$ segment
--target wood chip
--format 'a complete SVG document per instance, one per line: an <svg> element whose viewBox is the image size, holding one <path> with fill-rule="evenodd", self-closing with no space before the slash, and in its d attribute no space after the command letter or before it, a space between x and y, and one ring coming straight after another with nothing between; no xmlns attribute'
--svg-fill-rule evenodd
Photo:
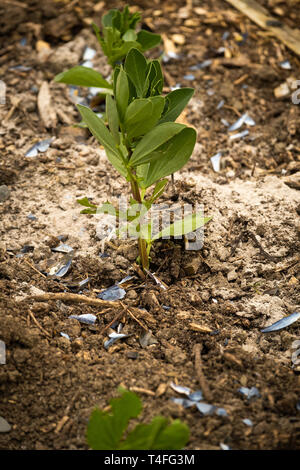
<svg viewBox="0 0 300 470"><path fill-rule="evenodd" d="M180 45L184 45L185 43L185 36L182 34L173 34L172 37L173 42L176 44Z"/></svg>
<svg viewBox="0 0 300 470"><path fill-rule="evenodd" d="M168 384L164 383L161 383L158 387L155 394L157 398L158 397L159 397L163 395L166 391L168 387Z"/></svg>
<svg viewBox="0 0 300 470"><path fill-rule="evenodd" d="M191 329L191 330L203 333L209 333L213 331L211 328L204 325L197 324L197 323L192 322L190 323L189 324L189 329Z"/></svg>
<svg viewBox="0 0 300 470"><path fill-rule="evenodd" d="M248 17L259 26L265 29L271 33L284 43L289 48L299 55L300 55L300 31L292 29L280 21L276 17L272 17L266 9L260 5L254 0L225 0Z"/></svg>
<svg viewBox="0 0 300 470"><path fill-rule="evenodd" d="M52 104L51 99L51 95L49 87L48 82L44 81L41 86L39 91L37 103L38 105L38 110L41 118L46 128L56 128L57 121L56 112Z"/></svg>
<svg viewBox="0 0 300 470"><path fill-rule="evenodd" d="M155 396L155 392L154 392L150 390L138 387L133 387L135 386L131 387L130 386L130 391L139 393L143 393L143 394L151 396Z"/></svg>

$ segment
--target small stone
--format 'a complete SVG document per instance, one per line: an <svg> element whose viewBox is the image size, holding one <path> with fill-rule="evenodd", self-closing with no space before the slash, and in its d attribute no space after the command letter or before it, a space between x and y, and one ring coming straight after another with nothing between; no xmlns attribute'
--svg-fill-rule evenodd
<svg viewBox="0 0 300 470"><path fill-rule="evenodd" d="M276 98L281 99L279 98L284 98L290 95L290 89L287 83L285 82L283 83L274 89L274 94Z"/></svg>
<svg viewBox="0 0 300 470"><path fill-rule="evenodd" d="M6 201L10 196L10 192L9 188L5 185L1 185L0 188L0 203Z"/></svg>
<svg viewBox="0 0 300 470"><path fill-rule="evenodd" d="M73 351L78 352L83 346L83 339L81 338L77 338L72 342L71 346Z"/></svg>
<svg viewBox="0 0 300 470"><path fill-rule="evenodd" d="M230 283L230 281L235 281L238 277L238 275L234 269L230 271L229 271L227 275L227 279Z"/></svg>
<svg viewBox="0 0 300 470"><path fill-rule="evenodd" d="M128 351L126 355L127 355L127 358L134 360L138 359L139 355L137 351Z"/></svg>
<svg viewBox="0 0 300 470"><path fill-rule="evenodd" d="M0 416L0 433L5 433L10 431L11 430L11 426L4 418Z"/></svg>
<svg viewBox="0 0 300 470"><path fill-rule="evenodd" d="M188 275L193 275L197 273L200 266L202 262L201 258L196 258L196 257L184 266L185 273Z"/></svg>

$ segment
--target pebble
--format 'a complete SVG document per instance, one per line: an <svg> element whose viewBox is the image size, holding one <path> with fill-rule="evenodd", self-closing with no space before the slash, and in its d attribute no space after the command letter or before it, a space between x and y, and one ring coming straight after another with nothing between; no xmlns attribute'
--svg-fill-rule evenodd
<svg viewBox="0 0 300 470"><path fill-rule="evenodd" d="M10 191L8 187L5 185L1 185L0 188L0 203L5 201L9 199L10 195Z"/></svg>
<svg viewBox="0 0 300 470"><path fill-rule="evenodd" d="M229 271L227 275L227 279L230 283L230 281L235 281L238 277L238 275L234 269L230 271Z"/></svg>
<svg viewBox="0 0 300 470"><path fill-rule="evenodd" d="M184 270L187 275L193 275L197 273L199 268L201 264L202 263L201 258L196 258L195 256L195 258L184 266Z"/></svg>
<svg viewBox="0 0 300 470"><path fill-rule="evenodd" d="M0 433L5 433L10 431L11 430L11 426L4 418L0 416Z"/></svg>

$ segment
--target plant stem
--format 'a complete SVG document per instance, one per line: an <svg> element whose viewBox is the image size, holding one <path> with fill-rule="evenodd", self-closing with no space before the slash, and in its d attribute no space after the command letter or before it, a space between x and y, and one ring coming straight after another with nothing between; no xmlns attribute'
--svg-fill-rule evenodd
<svg viewBox="0 0 300 470"><path fill-rule="evenodd" d="M138 238L138 243L140 259L143 270L148 269L149 269L149 259L146 240L141 237ZM132 193L134 198L138 203L142 204L142 200L137 182L133 177L131 181L131 185Z"/></svg>

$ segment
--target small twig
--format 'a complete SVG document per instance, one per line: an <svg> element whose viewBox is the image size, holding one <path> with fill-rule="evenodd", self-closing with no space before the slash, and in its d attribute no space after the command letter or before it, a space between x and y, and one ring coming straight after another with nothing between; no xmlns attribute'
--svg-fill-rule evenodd
<svg viewBox="0 0 300 470"><path fill-rule="evenodd" d="M47 337L51 338L51 336L39 323L31 311L32 310L28 310L29 315L37 326Z"/></svg>
<svg viewBox="0 0 300 470"><path fill-rule="evenodd" d="M33 266L27 259L23 258L23 261L36 272L41 276L46 279L46 276Z"/></svg>
<svg viewBox="0 0 300 470"><path fill-rule="evenodd" d="M102 329L99 334L103 334L107 329L111 327L114 323L115 322L124 314L123 310L122 312L120 312L115 316L113 320Z"/></svg>
<svg viewBox="0 0 300 470"><path fill-rule="evenodd" d="M120 303L124 310L128 313L130 317L138 323L143 329L143 330L148 331L148 328L145 326L143 324L138 318L136 318L134 314L130 311L128 307L126 307L120 300Z"/></svg>
<svg viewBox="0 0 300 470"><path fill-rule="evenodd" d="M157 285L164 290L168 290L167 289L168 286L155 276L155 274L150 272L149 270L145 269L144 270L149 277L153 280L154 280Z"/></svg>
<svg viewBox="0 0 300 470"><path fill-rule="evenodd" d="M211 393L203 372L201 354L202 349L202 345L198 343L194 345L195 364L195 368L199 383L202 390L204 396L206 400L211 401L212 399L212 395Z"/></svg>
<svg viewBox="0 0 300 470"><path fill-rule="evenodd" d="M64 293L46 293L48 294L43 294L32 296L31 299L38 301L60 300L64 302L81 303L97 306L116 307L117 304L116 301L107 301L99 299L91 298L80 294Z"/></svg>

